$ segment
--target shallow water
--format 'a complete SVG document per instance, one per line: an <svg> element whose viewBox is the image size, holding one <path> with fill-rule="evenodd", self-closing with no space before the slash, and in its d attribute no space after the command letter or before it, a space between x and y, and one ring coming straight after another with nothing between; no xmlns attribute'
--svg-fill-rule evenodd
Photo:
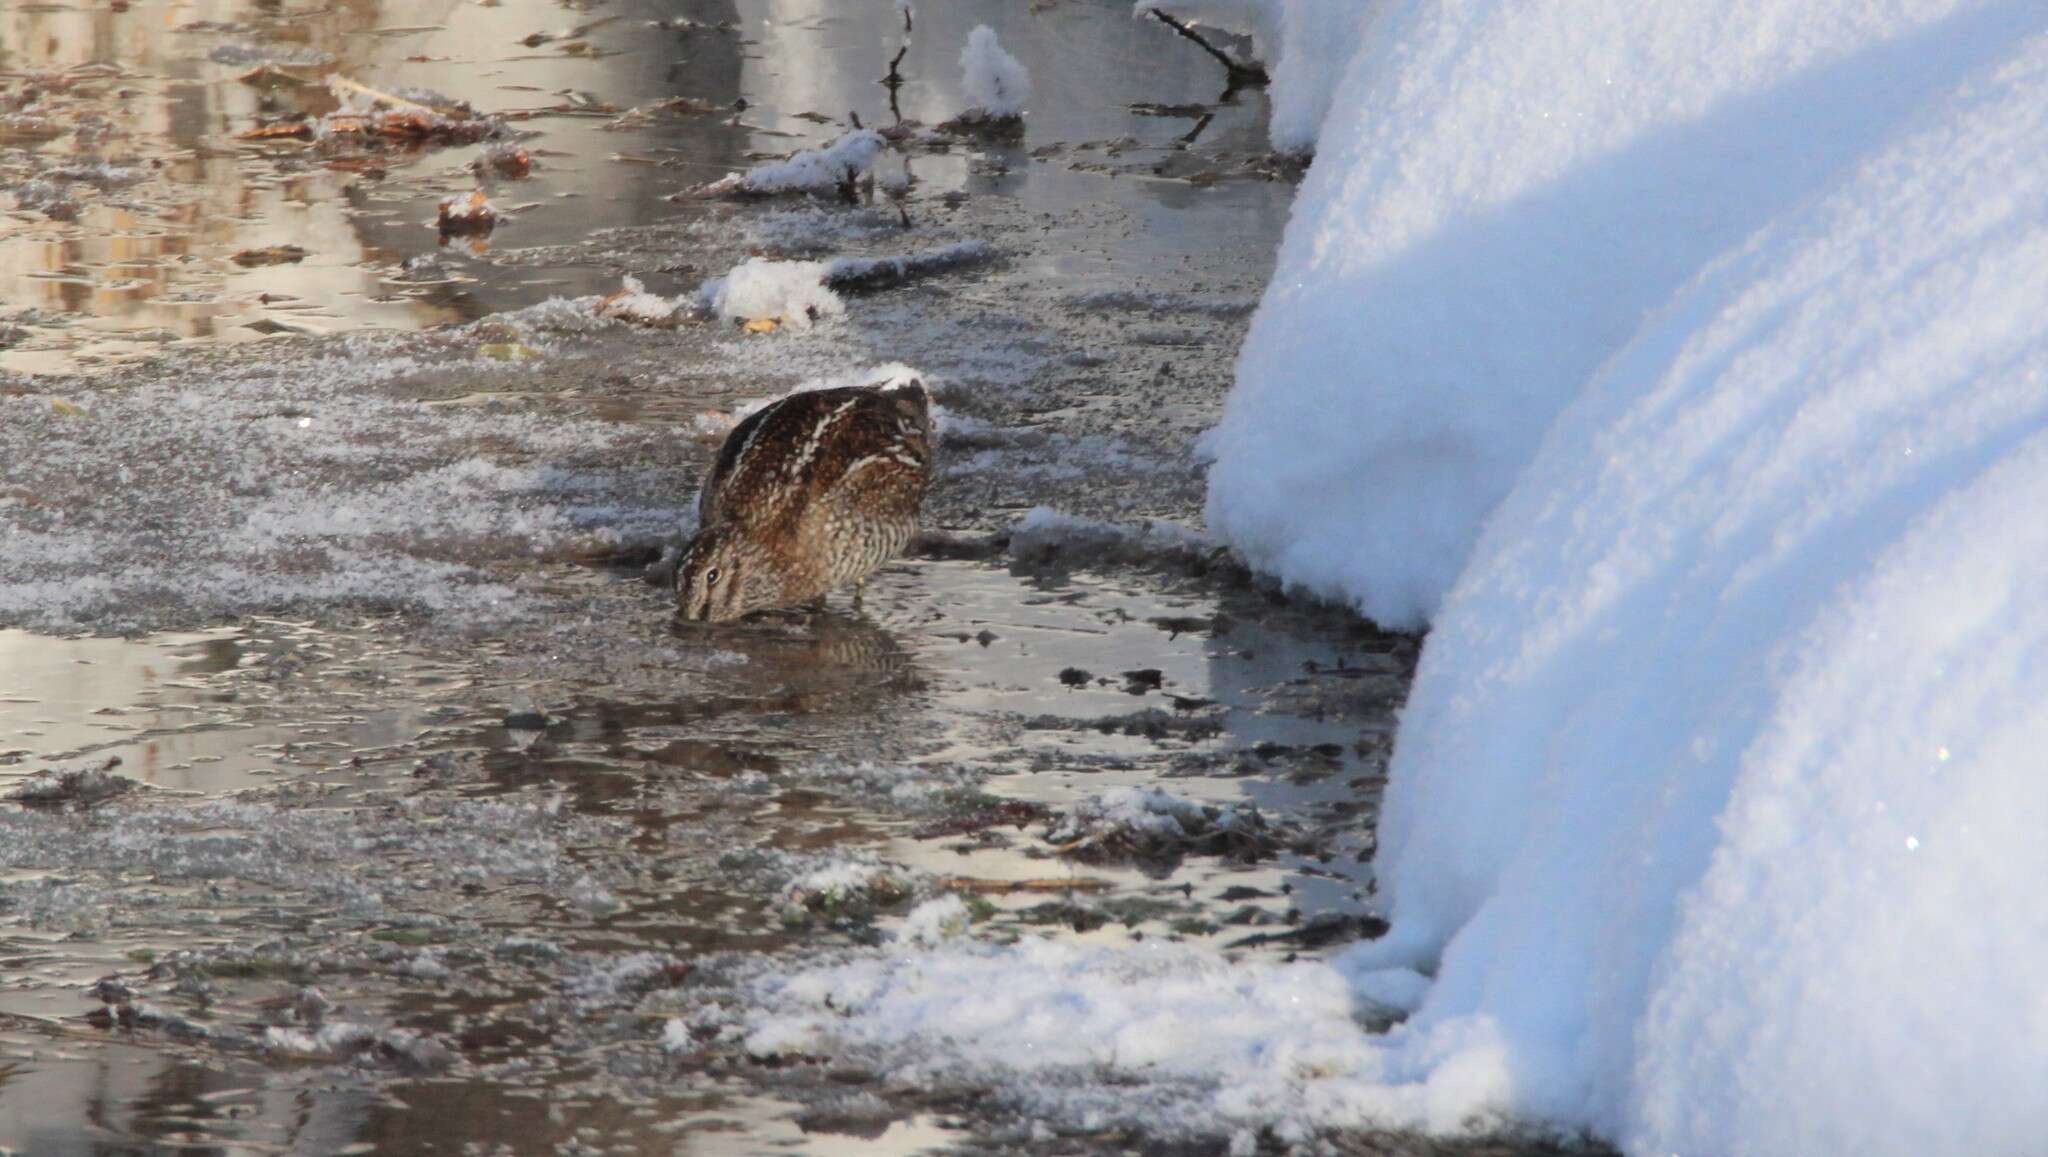
<svg viewBox="0 0 2048 1157"><path fill-rule="evenodd" d="M0 123L0 186L16 190L17 210L0 218L0 300L13 324L0 335L0 369L42 372L106 365L189 343L253 342L281 333L432 328L543 300L615 289L621 268L594 235L606 229L697 221L702 208L670 196L818 135L820 120L856 113L877 124L893 120L880 78L900 41L889 2L621 0L583 7L532 0L304 6L135 0L117 13L96 5L32 4L0 12L0 91L30 100L13 135ZM1036 64L1040 92L1028 144L973 165L963 153L912 162L929 189L998 194L1045 212L1106 199L1135 209L1137 228L1105 244L1044 254L1046 272L1083 282L1108 270L1174 263L1201 249L1190 236L1213 230L1253 250L1279 226L1288 198L1262 183L1219 182L1223 169L1173 146L1194 121L1130 113L1131 104L1190 105L1216 98L1216 78L1117 4L1062 4L1048 12L988 1L931 5L910 41L896 100L902 115L936 122L960 105L953 54L971 26L985 21ZM326 79L339 76L379 89L429 89L503 119L500 140L451 146L244 141L259 124L335 110ZM1200 141L1238 155L1262 148L1263 103L1255 92L1216 107ZM480 189L508 216L487 238L445 238L435 226L439 201ZM527 150L533 170L518 180L475 166L499 142ZM70 207L57 215L19 204L26 181L55 180ZM705 269L634 269L659 293L693 287ZM296 260L249 266L236 257L296 245ZM1143 178L1162 165L1193 181ZM1140 175L1105 190L1108 173ZM268 56L277 72L251 78Z"/></svg>
<svg viewBox="0 0 2048 1157"><path fill-rule="evenodd" d="M660 1047L663 1020L708 974L886 943L917 896L959 890L978 897L977 937L1172 938L1278 959L1373 931L1369 830L1414 643L1263 588L1195 548L1138 540L1002 550L1012 515L1041 502L1117 518L1198 516L1191 438L1213 421L1292 195L1262 155L1263 96L1222 93L1214 64L1119 3L952 0L919 12L896 111L930 123L959 108L956 46L982 21L1032 68L1039 93L1024 141L914 151L905 230L889 206L709 206L668 196L761 156L831 139L849 109L878 124L894 118L879 78L901 40L890 0L374 5L133 3L123 12L52 5L7 12L0 69L45 71L107 61L62 94L70 113L108 117L107 133L26 142L4 154L11 178L75 153L138 161L141 182L80 193L75 222L16 212L0 224L8 307L34 302L0 368L46 371L89 412L60 430L85 449L64 467L108 487L85 498L0 486L0 518L35 519L36 559L0 558L0 593L22 591L3 621L129 632L125 639L0 632L0 791L40 770L113 766L149 788L92 808L0 806L0 1153L325 1153L1125 1151L1132 1137L1065 1126L1043 1145L997 1131L1001 1097L896 1089L851 1059L783 1067ZM927 521L967 545L892 565L862 601L715 630L676 625L637 565L671 536L704 452L675 427L814 373L898 358L935 376L951 421ZM640 276L662 293L686 289L757 247L805 255L925 245L966 235L999 244L999 264L853 303L843 325L751 343L698 329L553 338L532 366L475 358L472 346L532 335L439 327ZM474 146L333 153L236 139L260 117L324 111L321 88L254 88L209 54L242 43L332 55L331 69L372 86L423 85L493 112L575 106L510 122L536 163L530 180L485 182L512 215L482 245L440 244L434 202L473 187ZM261 490L165 451L184 437L307 447L262 463L359 509L366 546L333 557L433 587L410 603L383 586L258 613L189 576L322 577L295 524L205 571L182 553L277 513ZM1147 786L1264 816L1272 839L1249 853L1082 857L1047 838L1058 814L1117 786ZM511 512L499 522L406 522L414 491L360 500L414 466L401 455L438 437L451 447L416 469L517 464L512 497L482 487L460 500ZM218 345L298 343L222 352L218 394L256 417L185 413L159 438L121 398L208 372ZM811 873L873 862L902 877L914 895L841 905L802 892ZM87 554L158 550L119 613L62 601L103 576ZM572 509L578 535L541 551L518 540L534 500ZM309 331L422 331L387 348L281 337L265 321ZM298 263L240 267L234 254L283 242L308 250ZM681 95L720 113L629 112ZM572 453L526 417L593 436ZM221 520L187 528L168 507L205 506ZM0 389L39 396L50 379L0 376ZM1202 104L1210 119L1133 107ZM129 493L129 459L159 494Z"/></svg>
<svg viewBox="0 0 2048 1157"><path fill-rule="evenodd" d="M913 872L991 882L1073 878L1089 890L990 895L989 927L1070 924L1073 937L1113 941L1151 935L1224 943L1290 929L1289 919L1368 909L1355 813L1370 804L1403 671L1397 641L1246 592L1161 591L1099 574L1019 574L981 562L924 562L895 567L871 592L864 610L719 633L724 663L671 699L616 701L602 683L562 685L533 722L501 715L492 692L443 680L421 657L302 637L291 705L244 699L279 631L258 629L135 642L4 637L40 671L89 657L102 677L75 691L51 677L38 704L9 704L30 722L107 702L138 712L149 737L16 733L29 766L198 740L161 710L185 699L212 703L203 737L246 736L249 746L210 765L178 747L161 766L196 763L211 791L247 783L248 810L168 825L105 810L72 833L37 815L10 832L49 843L12 861L43 866L11 874L0 947L10 977L0 991L0 1142L34 1153L118 1152L152 1138L250 1152L403 1142L412 1152L457 1152L477 1137L586 1137L684 1152L916 1152L955 1133L927 1120L861 1122L863 1149L796 1104L723 1074L676 1072L643 1042L600 1029L601 1048L536 1008L581 968L634 952L695 954L860 940L863 925L794 927L776 913L772 879L790 867L733 856L797 857L794 866L859 850ZM929 778L942 794L970 766L985 797L1059 807L1113 785L1160 784L1187 798L1253 805L1304 827L1303 848L1260 863L1071 864L1045 857L1035 823L946 829L982 803L891 795L892 784ZM461 1043L456 1073L438 1080L371 1056L338 1069L264 1058L259 1032L309 982L354 1018L421 1029ZM444 814L466 844L503 829L461 810L495 800L560 802L533 815L546 841L442 866L468 882L445 893L406 852L378 864L350 863L347 846L409 843L391 809L405 799ZM81 1021L83 986L112 973L178 1019L108 1034ZM336 704L366 670L399 677L378 692L409 703L409 721L337 723ZM347 821L342 847L305 833L258 831L311 803ZM1213 728L1145 737L1097 728L1151 708ZM165 866L155 879L93 872L82 862L118 845ZM201 840L218 841L244 879L230 885L208 864L179 869ZM899 761L873 782L862 769L882 731ZM551 946L539 967L504 950L513 934ZM1070 687L1060 676L1077 662L1095 663L1107 680ZM385 874L409 881L410 894L352 892ZM446 962L450 974L407 975L420 953ZM586 871L600 881L595 902L564 886ZM1120 672L1158 670L1160 687L1131 688ZM633 1058L623 1073L590 1067L605 1052ZM65 886L26 894L32 876Z"/></svg>

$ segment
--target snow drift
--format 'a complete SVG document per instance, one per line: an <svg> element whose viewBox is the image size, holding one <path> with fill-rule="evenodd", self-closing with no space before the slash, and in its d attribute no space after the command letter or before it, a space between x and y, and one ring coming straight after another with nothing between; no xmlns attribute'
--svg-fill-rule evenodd
<svg viewBox="0 0 2048 1157"><path fill-rule="evenodd" d="M1984 67L2041 17L2039 4L1920 0L1822 2L1676 0L1656 5L1387 5L1361 35L1357 6L1283 5L1282 25L1315 19L1362 45L1339 83L1268 294L1241 355L1238 386L1215 437L1209 524L1257 566L1396 627L1418 627L1432 615L1469 553L1481 524L1530 459L1546 428L1597 368L1708 261L1828 185L1965 76Z"/></svg>
<svg viewBox="0 0 2048 1157"><path fill-rule="evenodd" d="M2029 1152L2048 1129L2048 1047L2038 970L2048 959L2048 847L2021 817L2048 814L2036 753L2048 744L2048 534L2025 515L2048 500L2048 92L2048 34L2033 34L1912 119L1913 125L1821 199L1784 216L1704 273L1622 351L1564 414L1489 525L1433 631L1396 750L1378 865L1395 910L1394 932L1355 963L1441 964L1433 993L1393 1047L1447 1065L1476 1033L1507 1058L1498 1105L1564 1123L1588 1123L1637 1152Z"/></svg>

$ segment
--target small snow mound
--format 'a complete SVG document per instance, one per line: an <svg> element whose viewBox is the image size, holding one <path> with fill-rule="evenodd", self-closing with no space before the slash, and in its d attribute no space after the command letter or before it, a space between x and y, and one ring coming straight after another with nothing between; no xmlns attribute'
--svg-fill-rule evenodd
<svg viewBox="0 0 2048 1157"><path fill-rule="evenodd" d="M946 895L925 902L914 908L907 918L900 937L909 943L931 946L965 935L971 923L970 909L957 895Z"/></svg>
<svg viewBox="0 0 2048 1157"><path fill-rule="evenodd" d="M651 326L670 326L675 324L680 310L688 299L667 298L646 291L643 283L633 276L622 277L622 290L597 301L596 310L597 316Z"/></svg>
<svg viewBox="0 0 2048 1157"><path fill-rule="evenodd" d="M815 321L844 314L845 302L824 284L830 265L813 261L779 261L755 256L733 269L725 276L705 283L698 292L699 304L726 323L770 319L778 320L787 328L799 331L810 330Z"/></svg>
<svg viewBox="0 0 2048 1157"><path fill-rule="evenodd" d="M743 173L734 173L700 189L697 194L708 197L747 197L805 193L850 193L857 179L869 172L875 160L888 146L884 138L875 130L861 129L848 132L823 148L802 151L783 161L762 163Z"/></svg>
<svg viewBox="0 0 2048 1157"><path fill-rule="evenodd" d="M1149 788L1123 787L1078 803L1068 814L1050 824L1046 837L1062 855L1094 863L1137 861L1173 861L1187 854L1217 854L1244 861L1255 861L1271 855L1283 843L1281 830L1270 827L1258 813L1204 805Z"/></svg>
<svg viewBox="0 0 2048 1157"><path fill-rule="evenodd" d="M1020 118L1031 93L1029 72L1016 58L1003 49L994 30L986 25L980 25L972 30L960 56L963 73L963 92L972 107L960 117L963 121L977 119L990 120Z"/></svg>

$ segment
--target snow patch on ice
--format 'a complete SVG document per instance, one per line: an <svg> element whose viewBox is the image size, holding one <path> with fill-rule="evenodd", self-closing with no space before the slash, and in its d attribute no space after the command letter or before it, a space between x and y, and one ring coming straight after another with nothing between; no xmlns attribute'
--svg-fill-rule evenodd
<svg viewBox="0 0 2048 1157"><path fill-rule="evenodd" d="M954 1084L988 1087L996 1100L1029 1116L1079 1128L1135 1127L1156 1138L1230 1137L1246 1129L1270 1128L1284 1141L1305 1141L1329 1129L1368 1126L1483 1132L1497 1123L1467 1115L1479 1089L1505 1094L1505 1072L1473 1059L1419 1087L1392 1083L1382 1052L1358 1021L1376 1011L1361 1005L1341 970L1323 962L1239 963L1209 949L1157 942L1117 948L1033 939L1005 947L949 941L932 950L905 943L895 951L745 979L740 986L751 1003L737 1032L751 1053L847 1056L881 1068L890 1084L929 1089ZM673 1048L687 1048L688 1030L673 1026L665 1032Z"/></svg>

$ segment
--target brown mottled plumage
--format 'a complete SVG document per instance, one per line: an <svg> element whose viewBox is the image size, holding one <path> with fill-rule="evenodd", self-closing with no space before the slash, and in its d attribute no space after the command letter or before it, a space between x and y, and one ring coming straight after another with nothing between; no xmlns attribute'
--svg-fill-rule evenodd
<svg viewBox="0 0 2048 1157"><path fill-rule="evenodd" d="M859 583L904 549L916 534L921 503L931 478L931 428L928 396L920 382L906 384L836 388L789 395L750 416L730 432L699 495L700 530L679 562L676 579L679 613L687 620L717 621L808 601L848 582Z"/></svg>

